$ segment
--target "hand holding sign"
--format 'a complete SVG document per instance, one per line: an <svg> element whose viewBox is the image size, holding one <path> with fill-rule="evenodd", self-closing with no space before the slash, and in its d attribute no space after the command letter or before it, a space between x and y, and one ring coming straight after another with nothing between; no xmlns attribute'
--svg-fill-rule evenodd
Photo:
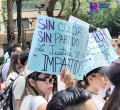
<svg viewBox="0 0 120 110"><path fill-rule="evenodd" d="M87 46L87 43L88 29L82 26L75 24L68 23L67 21L62 20L45 16L38 16L37 18L36 25L32 42L32 44L28 60L27 69L29 69L33 71L35 71L52 74L60 74L61 69L64 67L66 67L71 73L75 75L76 78L82 79L83 76L81 71L83 67L83 59L81 59L81 58L85 51Z"/></svg>
<svg viewBox="0 0 120 110"><path fill-rule="evenodd" d="M117 59L118 57L111 44L112 44L111 41L112 41L108 29L98 29L98 30L93 32L89 34L88 38L88 42L87 49L86 53L82 55L82 59L84 59L83 64L82 74L86 75L89 72L93 69L94 69L101 66L107 66L113 61ZM85 23L77 18L76 18L72 16L70 16L69 21L69 22L76 23L80 25L82 25L86 27L87 27L91 24L89 24L85 22ZM76 21L78 22L75 22Z"/></svg>
<svg viewBox="0 0 120 110"><path fill-rule="evenodd" d="M60 77L61 81L65 84L65 89L69 87L74 87L75 83L75 81L73 75L65 68L64 67L61 71Z"/></svg>

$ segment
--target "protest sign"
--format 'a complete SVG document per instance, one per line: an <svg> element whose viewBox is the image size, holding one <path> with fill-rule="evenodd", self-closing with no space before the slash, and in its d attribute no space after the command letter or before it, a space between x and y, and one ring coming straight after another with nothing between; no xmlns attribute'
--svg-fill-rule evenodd
<svg viewBox="0 0 120 110"><path fill-rule="evenodd" d="M109 66L111 62L117 59L118 57L116 53L113 48L112 44L111 40L112 41L111 37L109 33L108 29L102 29L95 31L89 34L88 43L86 55L83 55L84 62L82 63L84 63L83 74L87 74L89 72L93 69L101 66Z"/></svg>
<svg viewBox="0 0 120 110"><path fill-rule="evenodd" d="M81 69L82 73L82 74L86 75L89 72L93 69L94 69L101 66L109 66L111 62L117 59L118 57L114 49L113 49L111 36L110 35L108 29L101 29L96 31L95 31L91 33L89 33L88 41L87 50L85 53L86 54L83 54L81 58L84 59L83 64L84 65L82 71ZM81 25L83 25L86 27L89 25L87 23L87 26L85 21L85 25L84 24L84 22L80 22L82 21L75 17L71 17L70 15L69 22L74 23Z"/></svg>
<svg viewBox="0 0 120 110"><path fill-rule="evenodd" d="M81 58L85 51L87 46L88 29L82 26L75 24L69 23L66 21L60 19L44 16L38 16L37 18L36 25L33 37L31 48L29 56L27 65L27 69L30 70L46 73L53 74L60 74L61 69L65 66L69 71L77 77L77 78L82 79L82 75L81 71L83 67L83 59L81 59Z"/></svg>
<svg viewBox="0 0 120 110"><path fill-rule="evenodd" d="M84 21L73 16L70 16L68 22L73 23L77 23L75 24L81 25L89 29L90 25L90 24Z"/></svg>

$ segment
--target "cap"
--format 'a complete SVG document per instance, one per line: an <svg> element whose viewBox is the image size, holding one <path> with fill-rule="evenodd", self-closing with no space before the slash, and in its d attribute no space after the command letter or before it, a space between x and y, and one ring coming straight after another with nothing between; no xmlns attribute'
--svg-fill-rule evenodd
<svg viewBox="0 0 120 110"><path fill-rule="evenodd" d="M115 85L119 84L120 82L120 58L116 60L117 61L112 62L108 69L107 74L108 77L111 82Z"/></svg>
<svg viewBox="0 0 120 110"><path fill-rule="evenodd" d="M100 66L102 67L98 67L90 71L86 76L87 77L93 73L96 73L107 74L108 70L109 67L107 66Z"/></svg>

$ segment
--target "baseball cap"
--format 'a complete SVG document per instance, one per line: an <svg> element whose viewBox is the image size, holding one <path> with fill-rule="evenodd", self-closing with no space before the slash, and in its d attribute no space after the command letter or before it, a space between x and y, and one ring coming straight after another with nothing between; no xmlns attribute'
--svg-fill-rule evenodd
<svg viewBox="0 0 120 110"><path fill-rule="evenodd" d="M109 79L114 85L118 85L120 82L120 58L118 59L117 60L112 62L110 66L108 68L107 72L106 72Z"/></svg>
<svg viewBox="0 0 120 110"><path fill-rule="evenodd" d="M98 67L92 70L88 73L87 73L86 77L87 77L92 74L95 73L107 74L109 67L107 66L100 66L102 67Z"/></svg>

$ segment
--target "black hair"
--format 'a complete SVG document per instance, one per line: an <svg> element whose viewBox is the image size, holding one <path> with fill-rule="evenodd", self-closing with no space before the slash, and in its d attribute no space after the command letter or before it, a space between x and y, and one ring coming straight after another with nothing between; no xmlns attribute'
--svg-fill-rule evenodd
<svg viewBox="0 0 120 110"><path fill-rule="evenodd" d="M41 74L43 73L39 72L34 71L34 72L27 76L27 80L28 80L31 78L36 81L36 80L40 74ZM53 90L52 91L54 95L57 91L57 76L55 75L51 75L55 78L56 78L54 83L53 84ZM36 94L37 95L39 95L39 93L32 87L31 87L34 91ZM29 83L28 85L30 85ZM28 82L29 81L27 81L27 82Z"/></svg>
<svg viewBox="0 0 120 110"><path fill-rule="evenodd" d="M11 56L10 65L7 75L7 76L12 72L16 72L18 75L19 73L17 69L17 67L19 56L20 53L16 52L14 52Z"/></svg>
<svg viewBox="0 0 120 110"><path fill-rule="evenodd" d="M69 88L65 90L63 90L61 91L56 93L48 104L47 107L47 109L45 110L67 110L68 107L72 108L69 110L80 110L80 106L78 109L73 109L77 107L76 106L84 104L84 103L90 99L91 99L92 95L91 97L91 93L86 90L82 88L81 89L79 88Z"/></svg>
<svg viewBox="0 0 120 110"><path fill-rule="evenodd" d="M20 63L24 66L28 59L29 54L28 50L27 52L21 52L19 56Z"/></svg>
<svg viewBox="0 0 120 110"><path fill-rule="evenodd" d="M14 52L11 56L10 65L7 75L7 77L10 73L11 72L17 72L15 73L19 74L19 71L17 69L18 60L20 60L20 62L24 67L26 60L27 62L28 56L29 53L27 52L18 53L20 52Z"/></svg>
<svg viewBox="0 0 120 110"><path fill-rule="evenodd" d="M117 85L116 85L111 95L104 105L103 109L101 110L120 110L120 83Z"/></svg>
<svg viewBox="0 0 120 110"><path fill-rule="evenodd" d="M31 79L36 80L40 74L43 74L41 72L37 72L35 71L33 72L29 75L27 77L27 79L33 78Z"/></svg>
<svg viewBox="0 0 120 110"><path fill-rule="evenodd" d="M9 45L8 50L9 57L10 55L11 57L11 53L16 51L16 48L19 47L21 48L21 45L17 43L16 43Z"/></svg>

